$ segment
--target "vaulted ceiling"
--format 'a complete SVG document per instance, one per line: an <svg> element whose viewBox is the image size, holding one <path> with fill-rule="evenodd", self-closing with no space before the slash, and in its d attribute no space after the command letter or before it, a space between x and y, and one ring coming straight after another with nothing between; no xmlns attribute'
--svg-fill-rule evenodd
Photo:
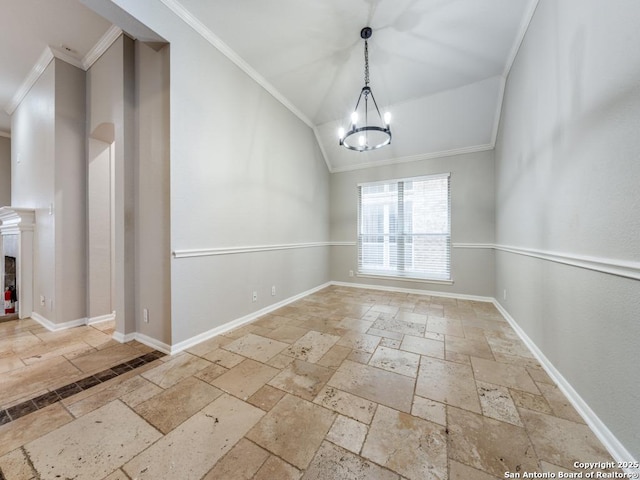
<svg viewBox="0 0 640 480"><path fill-rule="evenodd" d="M367 165L404 161L492 148L495 142L505 79L538 0L186 0L160 0L169 8L207 38L223 48L224 52L313 129L332 171L346 170ZM82 60L112 25L77 0L0 0L0 105L10 106L21 86L47 47ZM393 144L382 149L363 153L346 150L338 145L337 128L346 123L364 82L363 42L359 34L363 26L372 26L373 35L369 42L370 84L381 107L392 112ZM7 112L0 113L0 132L10 129Z"/></svg>

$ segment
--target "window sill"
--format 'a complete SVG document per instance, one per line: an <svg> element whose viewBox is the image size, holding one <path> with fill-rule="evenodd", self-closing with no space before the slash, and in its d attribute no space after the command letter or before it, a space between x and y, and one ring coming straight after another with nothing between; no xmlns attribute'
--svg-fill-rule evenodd
<svg viewBox="0 0 640 480"><path fill-rule="evenodd" d="M364 272L358 272L356 276L360 278L367 278L387 280L402 281L410 282L415 283L423 283L443 285L453 285L455 281L451 280L445 280L429 279L413 277L392 275L375 274L371 274Z"/></svg>

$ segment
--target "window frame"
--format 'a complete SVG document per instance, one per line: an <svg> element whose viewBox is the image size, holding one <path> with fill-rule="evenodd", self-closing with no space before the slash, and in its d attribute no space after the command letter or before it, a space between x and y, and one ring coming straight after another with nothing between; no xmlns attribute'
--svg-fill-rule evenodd
<svg viewBox="0 0 640 480"><path fill-rule="evenodd" d="M453 284L452 273L451 200L451 173L442 173L370 182L357 183L357 222L356 231L357 263L357 275L361 277L382 278L442 284ZM414 240L413 225L410 225L412 232L397 232L398 220L392 229L390 221L386 221L383 230L384 242L378 242L383 250L381 257L383 263L382 268L370 268L364 267L363 260L364 243L362 238L381 236L375 233L362 232L363 226L363 187L389 186L398 185L394 189L384 188L379 193L395 193L395 199L396 203L392 213L386 213L389 217L393 215L405 222L405 229L408 218L413 220L413 213L407 218L403 210L410 200L405 200L404 193L406 183L442 179L447 178L447 217L446 221L447 231L443 233L426 233L414 235L436 235L444 237L445 243L444 275L439 275L432 271L422 274L414 269L406 269L406 253L404 249L407 244L412 246L411 257L413 262L415 255L413 248ZM396 241L393 246L396 250L395 266L384 266L390 264L388 250L392 236ZM411 239L406 239L408 234Z"/></svg>

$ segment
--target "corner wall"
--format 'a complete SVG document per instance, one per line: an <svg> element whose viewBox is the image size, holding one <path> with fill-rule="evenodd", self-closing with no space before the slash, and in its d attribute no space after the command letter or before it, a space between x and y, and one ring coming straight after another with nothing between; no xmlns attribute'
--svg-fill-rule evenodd
<svg viewBox="0 0 640 480"><path fill-rule="evenodd" d="M84 163L85 151L85 95L84 72L58 59L53 59L12 115L12 207L35 209L37 227L34 238L34 282L33 315L52 329L84 323L86 314L85 273L86 266L84 197L86 186Z"/></svg>
<svg viewBox="0 0 640 480"><path fill-rule="evenodd" d="M637 27L640 4L632 1L569 0L561 2L541 0L508 78L496 151L496 293L501 304L613 435L608 443L625 461L640 458L639 416L640 388L637 360L640 347L640 249L640 196L638 189L640 174L640 64L635 46L640 44L640 31Z"/></svg>
<svg viewBox="0 0 640 480"><path fill-rule="evenodd" d="M113 2L170 43L170 172L171 266L171 345L179 344L329 281L328 251L329 174L312 130L176 15L161 1L117 0ZM252 301L252 291L257 292L257 301ZM271 296L271 287L275 285L277 294Z"/></svg>
<svg viewBox="0 0 640 480"><path fill-rule="evenodd" d="M494 189L493 150L364 169L331 174L331 239L334 244L331 248L331 278L335 281L400 288L435 291L444 293L494 297L494 253L492 249L494 238ZM403 178L451 172L451 225L452 251L451 256L453 285L403 280L391 280L357 276L357 184L361 183ZM353 271L356 276L349 278L349 270Z"/></svg>

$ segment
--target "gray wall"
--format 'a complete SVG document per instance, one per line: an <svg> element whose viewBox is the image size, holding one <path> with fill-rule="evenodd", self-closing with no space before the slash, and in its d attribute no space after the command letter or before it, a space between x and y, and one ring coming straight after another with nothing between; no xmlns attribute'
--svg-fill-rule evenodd
<svg viewBox="0 0 640 480"><path fill-rule="evenodd" d="M11 138L0 136L0 206L10 206L11 202Z"/></svg>
<svg viewBox="0 0 640 480"><path fill-rule="evenodd" d="M496 150L496 244L534 250L534 254L558 254L565 258L585 257L587 264L604 267L626 262L638 276L640 225L640 196L638 189L640 174L640 64L638 58L640 3L631 1L568 0L561 2L541 0L507 81L503 112ZM640 436L638 356L640 344L640 284L638 280L500 250L496 254L496 290L503 306L557 369L632 455L640 459Z"/></svg>
<svg viewBox="0 0 640 480"><path fill-rule="evenodd" d="M325 242L329 240L328 197L329 174L312 131L234 64L158 1L117 0L117 4L164 38L170 43L170 187L171 249L175 251L292 245L313 242ZM329 281L328 247L269 250L171 259L171 344L178 343ZM253 290L258 292L258 302L252 302ZM276 296L271 296L271 285L276 285Z"/></svg>
<svg viewBox="0 0 640 480"><path fill-rule="evenodd" d="M85 222L84 197L86 188L85 151L85 93L84 72L55 58L48 66L16 110L12 117L12 206L35 209L37 226L34 241L34 312L54 323L62 323L85 319L86 311L86 290ZM46 298L43 306L39 300L41 295Z"/></svg>
<svg viewBox="0 0 640 480"><path fill-rule="evenodd" d="M136 267L135 271L136 299L136 332L169 344L171 338L170 231L169 125L169 88L170 46L165 46L157 51L142 42L136 42L136 96L138 133L135 195L136 201ZM143 322L143 308L148 310L148 323Z"/></svg>
<svg viewBox="0 0 640 480"><path fill-rule="evenodd" d="M490 246L494 240L494 175L492 150L473 153L331 174L331 206L330 227L332 242L349 242L353 245L339 245L331 247L331 280L348 282L480 296L494 297L494 254ZM443 285L432 283L375 279L355 276L349 278L349 270L357 271L357 187L358 183L426 175L451 172L451 183L452 259L452 271L453 285ZM463 248L457 244L487 245L485 248Z"/></svg>

